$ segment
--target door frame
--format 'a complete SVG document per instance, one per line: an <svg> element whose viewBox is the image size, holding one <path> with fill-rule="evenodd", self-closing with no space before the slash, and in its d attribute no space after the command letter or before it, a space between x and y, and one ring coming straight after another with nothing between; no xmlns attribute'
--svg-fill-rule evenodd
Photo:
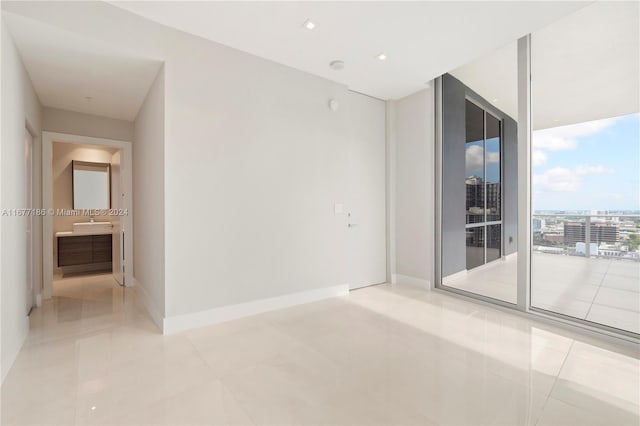
<svg viewBox="0 0 640 426"><path fill-rule="evenodd" d="M111 156L110 173L110 185L111 209L121 209L123 204L122 200L123 196L123 182L121 170L121 166L122 150L118 150ZM123 258L124 248L123 244L124 240L122 231L123 227L119 220L117 220L117 229L114 229L112 241L112 269L115 280L121 285L125 285L124 267ZM113 161L117 157L117 163Z"/></svg>
<svg viewBox="0 0 640 426"><path fill-rule="evenodd" d="M26 287L25 291L27 299L26 311L28 316L36 303L36 281L37 283L35 263L36 264L35 254L37 250L36 231L36 217L33 215L26 215L26 226L28 232L26 236L27 251L26 268ZM29 179L25 186L25 208L31 210L35 208L34 197L35 190L34 169L35 162L34 157L35 144L34 135L26 122L25 127L24 141L25 145L25 179Z"/></svg>
<svg viewBox="0 0 640 426"><path fill-rule="evenodd" d="M42 260L43 266L43 299L50 299L53 294L53 246L54 242L53 229L53 216L55 212L53 208L53 175L52 160L53 142L102 146L119 149L121 153L121 179L124 183L123 190L128 215L122 217L123 227L129 237L125 239L124 249L126 254L125 283L128 288L134 284L132 267L133 263L133 196L132 145L130 141L101 138L44 131L42 135L42 208L48 213L43 216Z"/></svg>

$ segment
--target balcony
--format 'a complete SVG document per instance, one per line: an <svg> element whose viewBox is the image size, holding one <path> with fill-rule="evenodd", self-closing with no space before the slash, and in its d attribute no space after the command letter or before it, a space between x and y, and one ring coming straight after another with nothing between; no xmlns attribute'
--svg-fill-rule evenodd
<svg viewBox="0 0 640 426"><path fill-rule="evenodd" d="M628 245L605 242L589 242L589 251L585 250L584 240L565 245L563 234L562 239L543 246L534 236L534 248L532 256L531 303L533 307L640 334L640 259L637 251L630 251ZM452 280L444 281L447 286L471 292L511 303L516 303L517 293L517 254L472 270ZM560 234L557 230L563 229L566 222L584 224L585 232L590 232L593 224L614 223L612 216L554 215L534 215L534 219L543 219L546 226L533 232L542 234L544 227L551 233ZM626 242L635 231L629 224L636 223L640 215L615 215L618 232L616 237Z"/></svg>
<svg viewBox="0 0 640 426"><path fill-rule="evenodd" d="M639 215L590 215L548 214L533 216L533 241L531 303L534 307L640 334L640 255L637 244L640 221ZM548 236L561 234L563 238Z"/></svg>

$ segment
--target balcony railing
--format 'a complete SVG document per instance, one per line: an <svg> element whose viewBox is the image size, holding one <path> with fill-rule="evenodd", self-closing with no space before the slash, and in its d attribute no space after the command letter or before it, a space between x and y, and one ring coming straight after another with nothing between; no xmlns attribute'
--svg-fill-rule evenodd
<svg viewBox="0 0 640 426"><path fill-rule="evenodd" d="M532 218L533 242L533 250L538 252L587 257L614 258L640 262L639 244L640 240L640 215L624 214L582 214L564 213L542 214L535 213Z"/></svg>

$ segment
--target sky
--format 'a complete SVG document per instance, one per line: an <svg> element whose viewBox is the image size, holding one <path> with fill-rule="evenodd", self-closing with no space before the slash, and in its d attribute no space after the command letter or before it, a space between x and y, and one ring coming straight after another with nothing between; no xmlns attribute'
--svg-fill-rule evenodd
<svg viewBox="0 0 640 426"><path fill-rule="evenodd" d="M482 145L482 140L474 142L467 142L466 145L465 177L469 177L474 176L482 178L488 182L499 182L500 178L500 142L499 138L489 138L486 143L487 156L483 160L484 151ZM484 176L484 161L486 160L486 176Z"/></svg>
<svg viewBox="0 0 640 426"><path fill-rule="evenodd" d="M640 113L542 130L533 132L532 148L533 210L640 210Z"/></svg>

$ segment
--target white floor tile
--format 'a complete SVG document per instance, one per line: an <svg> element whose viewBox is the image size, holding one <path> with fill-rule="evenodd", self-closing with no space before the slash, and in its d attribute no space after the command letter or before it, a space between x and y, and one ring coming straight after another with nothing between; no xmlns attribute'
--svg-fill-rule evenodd
<svg viewBox="0 0 640 426"><path fill-rule="evenodd" d="M442 294L400 286L382 285L354 291L350 295L166 336L159 334L129 288L124 290L107 276L94 276L57 282L56 298L32 313L30 334L2 388L2 424L201 425L396 425L463 425L605 424L607 418L622 425L640 421L637 404L640 379L638 360L625 348L584 339L551 326L541 326L526 318Z"/></svg>

